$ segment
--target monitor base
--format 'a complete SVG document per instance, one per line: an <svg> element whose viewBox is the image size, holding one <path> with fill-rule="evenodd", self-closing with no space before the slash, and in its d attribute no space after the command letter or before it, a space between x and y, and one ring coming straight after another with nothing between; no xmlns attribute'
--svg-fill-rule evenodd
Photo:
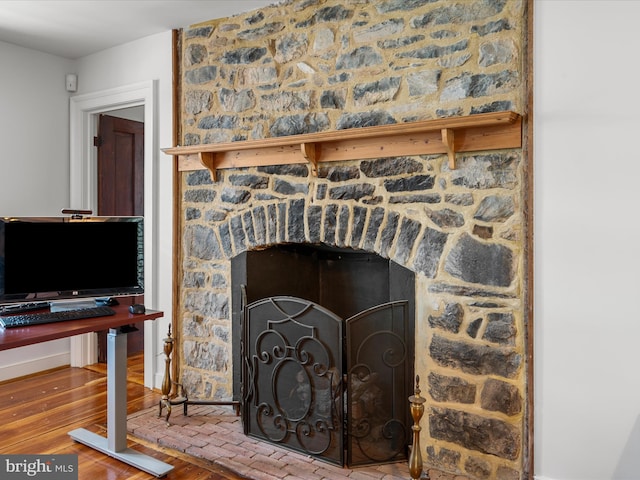
<svg viewBox="0 0 640 480"><path fill-rule="evenodd" d="M78 300L59 301L55 301L51 302L50 307L50 312L64 311L82 309L89 308L93 308L97 306L97 302L93 299L76 299Z"/></svg>

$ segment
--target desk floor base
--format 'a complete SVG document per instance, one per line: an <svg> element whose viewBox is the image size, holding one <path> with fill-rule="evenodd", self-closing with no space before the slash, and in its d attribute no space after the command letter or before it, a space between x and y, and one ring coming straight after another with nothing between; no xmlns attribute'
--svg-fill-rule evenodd
<svg viewBox="0 0 640 480"><path fill-rule="evenodd" d="M107 439L99 435L84 429L77 429L68 433L73 440L86 445L121 461L157 477L163 477L175 467L160 461L136 451L128 448L116 452L109 449Z"/></svg>

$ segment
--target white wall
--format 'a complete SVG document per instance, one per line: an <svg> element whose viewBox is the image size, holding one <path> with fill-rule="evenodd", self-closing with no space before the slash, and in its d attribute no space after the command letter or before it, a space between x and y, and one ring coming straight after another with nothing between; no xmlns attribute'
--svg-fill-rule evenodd
<svg viewBox="0 0 640 480"><path fill-rule="evenodd" d="M155 302L146 306L165 312L165 317L155 322L156 336L154 343L156 352L162 352L162 340L166 335L171 312L172 236L172 158L163 154L159 148L172 146L172 33L167 32L147 37L73 61L0 42L0 142L3 146L3 153L0 157L0 215L59 215L62 208L80 206L70 205L69 136L69 96L64 87L65 73L78 74L78 91L72 95L90 94L151 80L157 83L156 154L156 213L154 221L159 240L157 247L158 268L156 272ZM69 339L0 353L0 381L69 363ZM155 356L154 386L159 387L164 373L164 356Z"/></svg>
<svg viewBox="0 0 640 480"><path fill-rule="evenodd" d="M63 58L0 42L0 143L2 150L0 157L0 216L18 216L59 215L62 208L69 208L69 95L65 88L65 74L73 71L73 62ZM0 381L16 376L28 374L40 370L69 364L69 339L64 339L36 346L31 346L0 353Z"/></svg>
<svg viewBox="0 0 640 480"><path fill-rule="evenodd" d="M637 22L640 17L640 2L599 0L577 2L570 0L536 0L534 5L535 167L535 469L538 478L561 480L639 479L640 471L640 316L637 302L640 295L640 194L640 155L637 142L640 137L640 100Z"/></svg>
<svg viewBox="0 0 640 480"><path fill-rule="evenodd" d="M65 89L65 74L73 69L73 62L59 57L0 42L0 140L3 148L0 157L0 215L59 215L61 209L69 206L69 190L68 93Z"/></svg>
<svg viewBox="0 0 640 480"><path fill-rule="evenodd" d="M159 149L173 146L172 127L172 32L167 31L81 58L77 61L76 68L78 76L78 95L95 93L151 80L157 82L157 111L156 126L158 141L156 148L155 162L156 214L153 220L158 238L156 254L158 259L158 267L156 271L155 300L150 302L148 297L144 297L147 307L163 311L166 315L153 324L156 331L155 349L158 353L162 352L162 340L166 335L171 316L172 294L172 202L173 196L172 185L172 157L163 154ZM155 355L154 387L160 388L164 373L164 355Z"/></svg>

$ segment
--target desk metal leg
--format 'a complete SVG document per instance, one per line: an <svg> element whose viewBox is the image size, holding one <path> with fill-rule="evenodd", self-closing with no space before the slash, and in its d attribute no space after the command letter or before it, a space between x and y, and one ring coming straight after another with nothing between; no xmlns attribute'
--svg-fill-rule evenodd
<svg viewBox="0 0 640 480"><path fill-rule="evenodd" d="M77 429L68 433L73 439L157 477L163 477L175 467L131 449L127 448L127 370L127 338L125 333L115 329L110 329L107 338L107 439L85 429Z"/></svg>

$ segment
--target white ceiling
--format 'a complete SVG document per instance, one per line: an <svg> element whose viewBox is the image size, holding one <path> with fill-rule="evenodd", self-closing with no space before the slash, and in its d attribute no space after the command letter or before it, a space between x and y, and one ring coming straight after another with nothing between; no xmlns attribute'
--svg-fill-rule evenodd
<svg viewBox="0 0 640 480"><path fill-rule="evenodd" d="M147 36L176 28L182 28L216 18L222 18L264 7L279 2L275 0L85 0L0 0L0 41L14 44L67 58L74 59Z"/></svg>

